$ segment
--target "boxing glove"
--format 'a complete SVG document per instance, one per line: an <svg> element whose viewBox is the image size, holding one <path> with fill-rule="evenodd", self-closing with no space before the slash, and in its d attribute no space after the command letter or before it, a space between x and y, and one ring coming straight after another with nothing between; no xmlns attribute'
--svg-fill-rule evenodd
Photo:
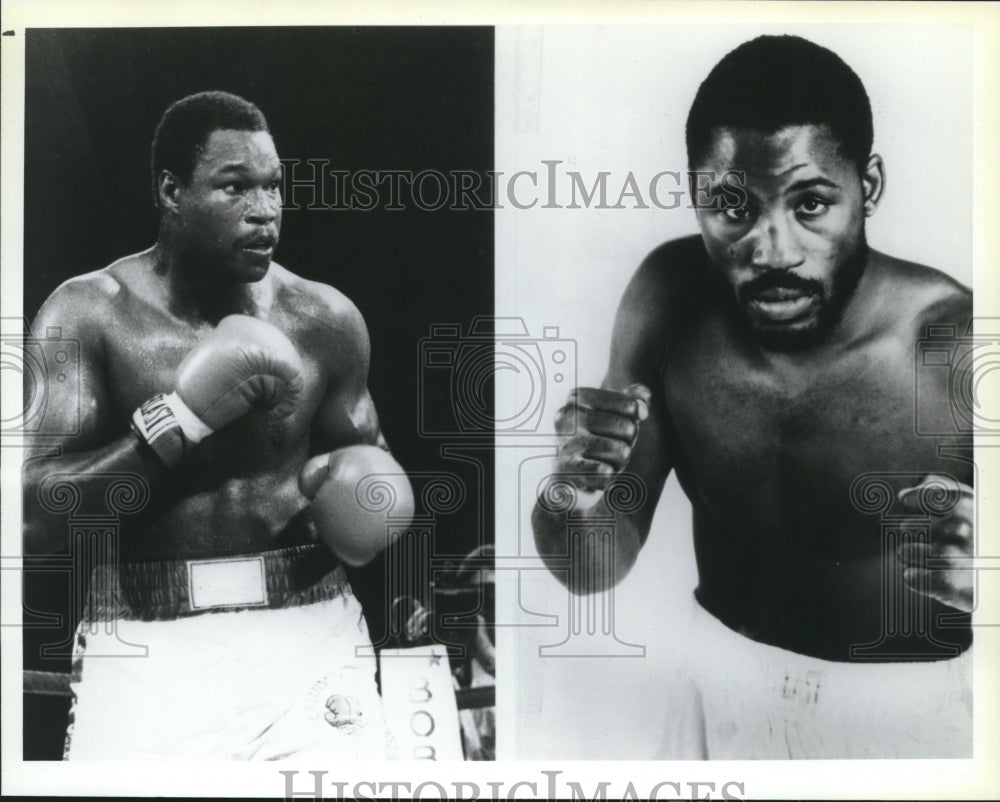
<svg viewBox="0 0 1000 802"><path fill-rule="evenodd" d="M369 562L390 543L390 530L397 532L410 526L414 511L414 499L411 484L403 469L389 453L375 446L353 445L310 459L300 471L299 484L301 492L312 501L312 513L318 537L348 566L360 566Z"/></svg>
<svg viewBox="0 0 1000 802"><path fill-rule="evenodd" d="M296 406L303 390L303 362L294 345L281 331L264 321L241 315L233 315L222 319L217 326L191 349L178 366L174 393L155 396L137 409L133 417L133 428L140 439L148 445L165 466L171 467L181 460L188 449L215 431L255 408L271 408L275 417L286 417Z"/></svg>

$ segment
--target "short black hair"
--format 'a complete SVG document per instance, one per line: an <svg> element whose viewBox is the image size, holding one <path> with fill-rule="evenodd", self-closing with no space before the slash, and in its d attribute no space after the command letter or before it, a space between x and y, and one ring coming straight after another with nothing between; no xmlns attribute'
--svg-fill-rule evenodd
<svg viewBox="0 0 1000 802"><path fill-rule="evenodd" d="M782 35L758 37L739 46L724 56L700 85L687 119L686 140L689 167L693 167L705 157L713 129L721 127L744 128L757 131L772 132L791 125L826 124L846 156L857 164L859 171L863 171L871 154L873 130L870 102L860 78L840 57L831 51L801 37Z"/></svg>
<svg viewBox="0 0 1000 802"><path fill-rule="evenodd" d="M173 103L164 113L156 129L152 144L151 172L154 203L158 206L158 178L163 170L169 170L184 182L189 181L200 153L212 132L216 130L262 131L270 133L265 116L257 106L237 95L221 91L206 91L187 96Z"/></svg>

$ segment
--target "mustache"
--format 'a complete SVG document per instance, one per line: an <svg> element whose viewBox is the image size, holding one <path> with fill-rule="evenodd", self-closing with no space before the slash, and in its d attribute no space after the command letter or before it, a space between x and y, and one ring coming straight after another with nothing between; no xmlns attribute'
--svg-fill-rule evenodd
<svg viewBox="0 0 1000 802"><path fill-rule="evenodd" d="M241 237L237 241L237 247L274 247L278 241L278 237L277 233L270 231L264 231Z"/></svg>
<svg viewBox="0 0 1000 802"><path fill-rule="evenodd" d="M804 278L794 273L778 270L773 270L755 277L744 284L739 288L738 293L740 300L745 302L765 291L775 289L785 289L800 292L804 294L822 295L823 287L821 283L813 279Z"/></svg>

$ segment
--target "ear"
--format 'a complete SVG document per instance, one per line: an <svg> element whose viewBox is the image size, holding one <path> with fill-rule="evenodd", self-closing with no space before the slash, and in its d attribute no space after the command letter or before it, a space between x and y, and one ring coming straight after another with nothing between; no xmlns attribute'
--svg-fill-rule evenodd
<svg viewBox="0 0 1000 802"><path fill-rule="evenodd" d="M865 216L870 217L875 211L879 203L885 188L885 173L883 160L879 154L871 154L862 177Z"/></svg>
<svg viewBox="0 0 1000 802"><path fill-rule="evenodd" d="M178 178L170 170L162 170L157 181L157 194L160 208L168 210L176 210L178 203L177 197L182 187L182 185Z"/></svg>

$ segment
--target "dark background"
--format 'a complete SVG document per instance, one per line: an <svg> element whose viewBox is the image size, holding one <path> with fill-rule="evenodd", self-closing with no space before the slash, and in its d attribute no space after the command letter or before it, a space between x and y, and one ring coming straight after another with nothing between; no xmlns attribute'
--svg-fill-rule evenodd
<svg viewBox="0 0 1000 802"><path fill-rule="evenodd" d="M31 29L26 35L24 310L29 320L60 282L151 246L157 237L149 171L150 143L157 122L168 104L192 92L219 88L244 96L264 110L281 159L329 159L332 169L490 171L493 161L493 33L491 28L339 28L109 29ZM421 436L418 423L419 339L429 336L431 324L456 324L465 332L474 316L493 313L493 217L489 211L424 211L408 203L404 211L285 210L276 261L300 275L333 284L355 302L367 322L372 338L371 390L392 452L407 470L457 473L469 489L465 505L435 520L434 554L457 557L493 540L492 455L488 445L476 453L484 468L442 454L442 445L469 440ZM24 758L59 758L68 699L30 694L25 697ZM26 604L37 612L66 610L66 574L26 573ZM374 642L384 624L384 566L377 562L352 578L367 612ZM68 671L68 660L39 657L39 645L63 641L73 623L67 615L60 630L25 629L25 668ZM295 199L304 205L309 191L297 189ZM445 391L435 402L450 404ZM309 175L304 163L296 178Z"/></svg>

